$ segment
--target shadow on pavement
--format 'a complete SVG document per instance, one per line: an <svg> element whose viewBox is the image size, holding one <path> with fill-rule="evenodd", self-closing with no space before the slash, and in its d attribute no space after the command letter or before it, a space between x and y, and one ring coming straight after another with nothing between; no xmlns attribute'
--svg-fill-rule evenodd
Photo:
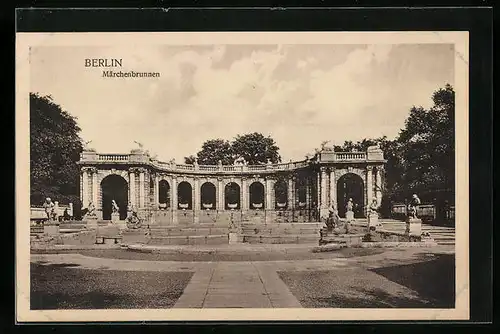
<svg viewBox="0 0 500 334"><path fill-rule="evenodd" d="M392 281L415 291L423 298L433 301L433 307L440 308L455 308L455 256L452 254L440 254L435 256L435 260L410 264L372 269L370 271L374 272Z"/></svg>

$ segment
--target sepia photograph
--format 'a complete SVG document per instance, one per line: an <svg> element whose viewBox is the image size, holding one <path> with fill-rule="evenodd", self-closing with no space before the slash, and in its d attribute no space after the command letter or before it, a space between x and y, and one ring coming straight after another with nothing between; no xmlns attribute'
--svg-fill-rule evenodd
<svg viewBox="0 0 500 334"><path fill-rule="evenodd" d="M384 320L468 319L468 273L467 33L290 33L167 33L21 34L18 39L17 98L17 234L18 312L30 321L244 319L329 319Z"/></svg>

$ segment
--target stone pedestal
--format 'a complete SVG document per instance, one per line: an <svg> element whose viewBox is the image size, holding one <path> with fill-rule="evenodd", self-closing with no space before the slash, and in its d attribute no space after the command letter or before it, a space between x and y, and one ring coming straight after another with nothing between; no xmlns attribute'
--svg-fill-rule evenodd
<svg viewBox="0 0 500 334"><path fill-rule="evenodd" d="M97 229L98 226L97 221L97 217L95 216L93 217L87 217L85 218L87 222L87 229Z"/></svg>
<svg viewBox="0 0 500 334"><path fill-rule="evenodd" d="M122 220L118 220L120 221L115 222L116 226L118 226L120 230L128 229L127 228L127 226L126 221Z"/></svg>
<svg viewBox="0 0 500 334"><path fill-rule="evenodd" d="M109 245L115 244L115 239L111 238L105 238L104 240L104 244Z"/></svg>
<svg viewBox="0 0 500 334"><path fill-rule="evenodd" d="M321 208L320 211L320 219L325 220L329 217L329 212L328 208Z"/></svg>
<svg viewBox="0 0 500 334"><path fill-rule="evenodd" d="M240 237L238 233L234 232L229 232L229 244L235 244L240 243Z"/></svg>
<svg viewBox="0 0 500 334"><path fill-rule="evenodd" d="M354 212L352 211L347 211L346 214L346 220L349 221L353 221L354 219Z"/></svg>
<svg viewBox="0 0 500 334"><path fill-rule="evenodd" d="M368 218L368 230L377 230L380 225L379 221L378 220L378 214L376 213L369 213Z"/></svg>
<svg viewBox="0 0 500 334"><path fill-rule="evenodd" d="M111 216L111 222L116 224L120 219L119 214L120 213L112 213Z"/></svg>
<svg viewBox="0 0 500 334"><path fill-rule="evenodd" d="M421 226L422 222L421 219L415 218L408 218L406 222L406 234L412 236L421 236L421 230L422 232Z"/></svg>
<svg viewBox="0 0 500 334"><path fill-rule="evenodd" d="M59 224L55 222L46 222L44 225L44 234L51 235L58 235L59 233Z"/></svg>

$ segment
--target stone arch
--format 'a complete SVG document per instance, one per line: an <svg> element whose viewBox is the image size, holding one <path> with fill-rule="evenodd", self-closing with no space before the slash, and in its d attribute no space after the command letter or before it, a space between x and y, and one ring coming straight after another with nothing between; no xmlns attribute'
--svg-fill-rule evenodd
<svg viewBox="0 0 500 334"><path fill-rule="evenodd" d="M158 183L158 201L160 209L165 209L170 207L171 189L170 183L165 179L162 178Z"/></svg>
<svg viewBox="0 0 500 334"><path fill-rule="evenodd" d="M279 177L274 184L274 192L275 208L278 209L284 209L288 207L288 186L287 181L283 178Z"/></svg>
<svg viewBox="0 0 500 334"><path fill-rule="evenodd" d="M200 190L200 202L203 210L204 209L216 209L217 195L216 187L212 182L208 181L206 181L201 185Z"/></svg>
<svg viewBox="0 0 500 334"><path fill-rule="evenodd" d="M296 194L297 198L296 197L298 207L301 208L305 208L305 207L307 200L307 190L308 182L306 177L302 176L301 177L297 177L295 184L297 195Z"/></svg>
<svg viewBox="0 0 500 334"><path fill-rule="evenodd" d="M249 203L250 209L265 209L265 188L263 183L259 181L255 181L250 184L249 189Z"/></svg>
<svg viewBox="0 0 500 334"><path fill-rule="evenodd" d="M177 191L178 205L180 209L192 210L193 206L192 196L193 192L193 188L190 182L183 180L178 184Z"/></svg>
<svg viewBox="0 0 500 334"><path fill-rule="evenodd" d="M241 189L239 184L235 182L227 182L224 187L224 198L225 208L226 210L231 209L240 209L241 207L240 196Z"/></svg>
<svg viewBox="0 0 500 334"><path fill-rule="evenodd" d="M129 191L128 183L126 179L120 175L116 174L109 174L101 180L100 184L102 200L102 216L104 220L110 220L112 211L112 200L115 200L119 208L120 220L124 220L127 216L128 196L128 189Z"/></svg>
<svg viewBox="0 0 500 334"><path fill-rule="evenodd" d="M340 217L345 217L345 215L347 202L351 197L355 205L354 210L355 217L364 217L365 197L365 187L363 178L357 173L349 173L344 173L338 178L337 185L337 204Z"/></svg>

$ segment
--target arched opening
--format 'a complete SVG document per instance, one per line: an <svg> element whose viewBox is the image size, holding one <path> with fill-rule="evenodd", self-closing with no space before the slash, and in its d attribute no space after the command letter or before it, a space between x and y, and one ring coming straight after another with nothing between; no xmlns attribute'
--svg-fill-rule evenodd
<svg viewBox="0 0 500 334"><path fill-rule="evenodd" d="M302 209L306 208L307 194L307 179L302 177L301 178L297 178L296 184L297 198L297 208Z"/></svg>
<svg viewBox="0 0 500 334"><path fill-rule="evenodd" d="M254 182L250 185L249 189L250 205L250 209L264 209L265 207L265 202L264 187L262 183L258 182Z"/></svg>
<svg viewBox="0 0 500 334"><path fill-rule="evenodd" d="M288 207L288 196L287 191L288 193L288 187L286 181L282 179L278 179L275 184L274 186L275 196L275 208L279 210L280 209L284 209Z"/></svg>
<svg viewBox="0 0 500 334"><path fill-rule="evenodd" d="M216 189L215 185L209 182L205 182L201 187L201 201L202 209L216 209Z"/></svg>
<svg viewBox="0 0 500 334"><path fill-rule="evenodd" d="M240 209L240 188L238 184L234 182L231 182L226 185L224 190L225 198L225 208L226 210L233 209Z"/></svg>
<svg viewBox="0 0 500 334"><path fill-rule="evenodd" d="M166 209L170 207L170 186L167 180L160 180L158 184L159 187L158 192L158 196L159 208L162 209Z"/></svg>
<svg viewBox="0 0 500 334"><path fill-rule="evenodd" d="M118 175L109 175L104 178L101 182L102 200L102 211L104 220L111 220L112 206L112 200L115 200L119 208L119 212L120 220L124 220L127 216L128 194L128 185L126 180L122 177Z"/></svg>
<svg viewBox="0 0 500 334"><path fill-rule="evenodd" d="M355 218L359 218L364 216L364 186L362 178L358 175L351 173L347 173L341 177L338 181L337 186L337 201L339 214L341 217L345 217L346 211L346 204L351 197L354 205L353 209Z"/></svg>
<svg viewBox="0 0 500 334"><path fill-rule="evenodd" d="M180 209L192 210L192 188L189 182L184 181L179 183L178 188L178 205Z"/></svg>

